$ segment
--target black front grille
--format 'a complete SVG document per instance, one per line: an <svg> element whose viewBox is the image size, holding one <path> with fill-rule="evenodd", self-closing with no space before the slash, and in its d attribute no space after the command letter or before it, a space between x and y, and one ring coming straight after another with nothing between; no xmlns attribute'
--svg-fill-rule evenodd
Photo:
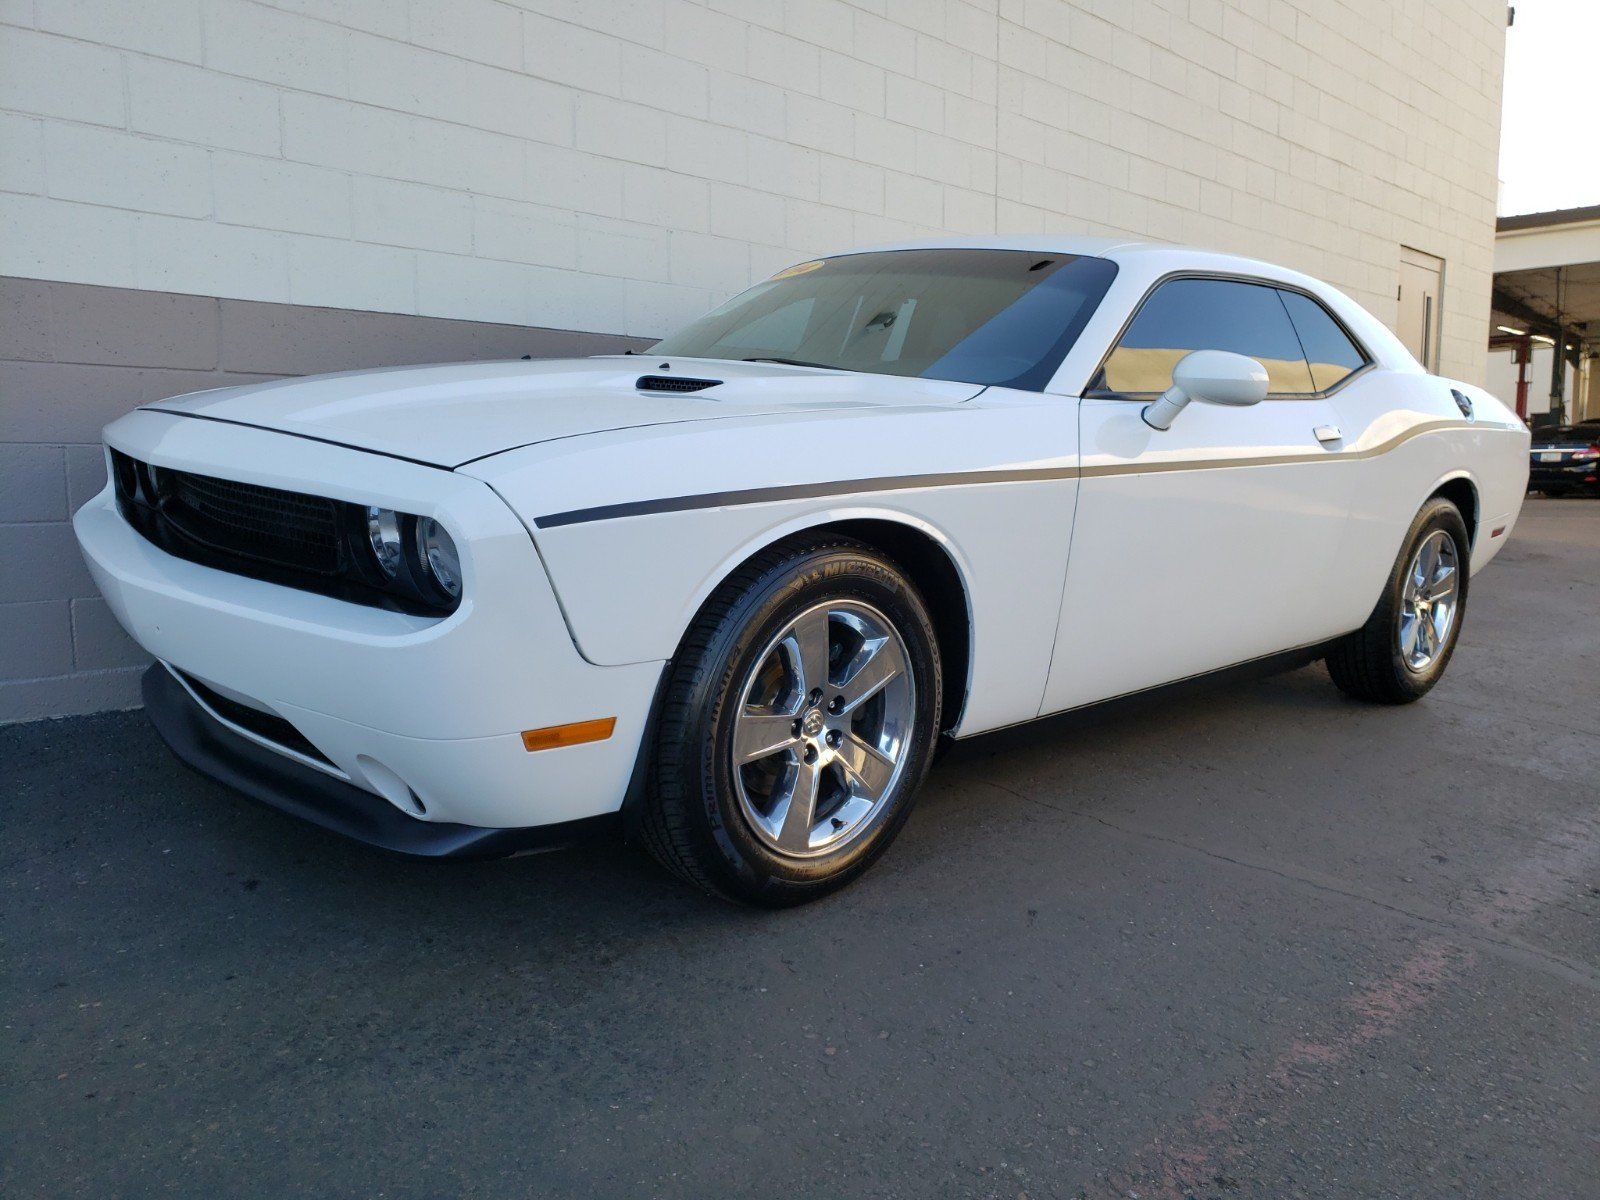
<svg viewBox="0 0 1600 1200"><path fill-rule="evenodd" d="M441 616L456 610L460 597L430 583L416 559L416 516L399 515L406 556L401 571L383 569L373 554L367 532L367 508L357 503L152 465L111 449L111 465L119 511L137 532L167 553L209 567L360 604L420 615Z"/></svg>
<svg viewBox="0 0 1600 1200"><path fill-rule="evenodd" d="M336 502L325 498L184 472L160 469L152 473L161 513L180 534L215 551L241 556L254 561L331 576L340 570L340 522Z"/></svg>

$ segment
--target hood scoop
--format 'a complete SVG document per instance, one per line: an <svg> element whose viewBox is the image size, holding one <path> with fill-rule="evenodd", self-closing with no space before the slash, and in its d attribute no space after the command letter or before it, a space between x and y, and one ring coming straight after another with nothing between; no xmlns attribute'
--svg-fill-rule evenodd
<svg viewBox="0 0 1600 1200"><path fill-rule="evenodd" d="M715 379L688 377L676 377L660 375L643 375L638 378L635 385L637 390L646 392L689 393L696 392L720 385L724 381Z"/></svg>

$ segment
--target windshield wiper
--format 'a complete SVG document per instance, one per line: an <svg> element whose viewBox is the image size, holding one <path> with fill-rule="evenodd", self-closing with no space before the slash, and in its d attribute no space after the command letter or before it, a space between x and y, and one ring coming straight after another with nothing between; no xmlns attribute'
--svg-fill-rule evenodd
<svg viewBox="0 0 1600 1200"><path fill-rule="evenodd" d="M760 362L832 370L842 370L842 368L829 364L779 357L758 356L745 358L739 360L746 362Z"/></svg>

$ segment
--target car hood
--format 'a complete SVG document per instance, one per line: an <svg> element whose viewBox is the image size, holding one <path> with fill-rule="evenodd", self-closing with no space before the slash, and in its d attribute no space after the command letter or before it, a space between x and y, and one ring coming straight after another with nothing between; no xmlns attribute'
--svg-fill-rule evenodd
<svg viewBox="0 0 1600 1200"><path fill-rule="evenodd" d="M510 449L587 434L686 422L760 417L822 409L961 403L983 390L980 385L769 364L635 356L576 359L448 364L341 373L262 383L179 396L146 406L150 409L274 430L453 468ZM638 386L645 375L674 380L709 379L721 382L693 393L645 390Z"/></svg>

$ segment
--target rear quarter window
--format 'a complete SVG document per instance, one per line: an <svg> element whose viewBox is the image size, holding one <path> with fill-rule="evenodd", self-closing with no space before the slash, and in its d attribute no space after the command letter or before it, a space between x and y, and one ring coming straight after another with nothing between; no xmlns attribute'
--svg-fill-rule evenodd
<svg viewBox="0 0 1600 1200"><path fill-rule="evenodd" d="M1279 291L1302 345L1316 390L1325 391L1339 384L1352 373L1367 364L1368 359L1321 303L1301 293L1288 291Z"/></svg>

